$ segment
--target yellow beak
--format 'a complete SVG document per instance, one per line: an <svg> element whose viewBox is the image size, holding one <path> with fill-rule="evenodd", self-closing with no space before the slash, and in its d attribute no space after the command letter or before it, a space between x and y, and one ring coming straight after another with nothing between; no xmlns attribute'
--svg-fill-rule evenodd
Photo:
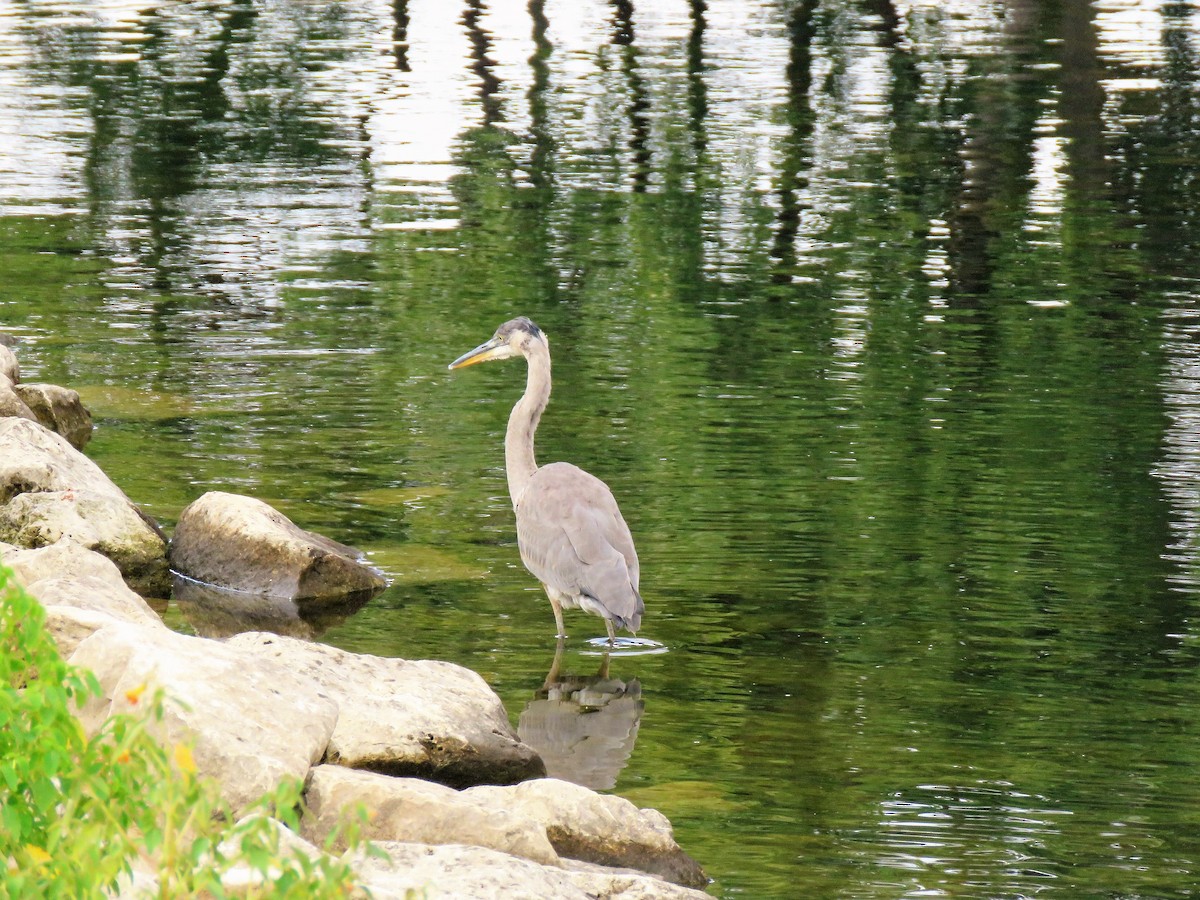
<svg viewBox="0 0 1200 900"><path fill-rule="evenodd" d="M450 363L448 368L452 370L461 368L495 359L507 358L509 351L508 345L503 341L495 337L490 340L469 351Z"/></svg>

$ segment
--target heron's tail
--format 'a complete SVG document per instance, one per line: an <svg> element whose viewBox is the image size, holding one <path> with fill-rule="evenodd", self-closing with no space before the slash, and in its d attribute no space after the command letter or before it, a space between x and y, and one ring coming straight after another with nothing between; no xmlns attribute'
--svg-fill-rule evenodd
<svg viewBox="0 0 1200 900"><path fill-rule="evenodd" d="M631 634L635 635L640 627L641 621L644 611L644 601L639 592L634 590L635 603L635 607L632 614L624 617L614 617L614 624L618 627L626 630Z"/></svg>

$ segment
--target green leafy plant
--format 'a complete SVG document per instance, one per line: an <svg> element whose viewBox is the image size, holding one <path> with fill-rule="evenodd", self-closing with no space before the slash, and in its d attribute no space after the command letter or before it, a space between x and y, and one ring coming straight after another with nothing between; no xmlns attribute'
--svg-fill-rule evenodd
<svg viewBox="0 0 1200 900"><path fill-rule="evenodd" d="M338 898L358 894L351 866L329 855L300 853L290 848L276 822L296 831L300 814L302 783L291 780L260 800L251 813L236 821L212 782L199 777L188 745L163 746L152 734L153 723L162 719L165 697L142 686L125 696L141 713L112 716L98 733L88 737L71 711L101 690L94 676L66 664L46 629L43 607L12 580L10 571L0 569L0 897L97 897L137 873L147 896L226 898L234 889L239 897ZM340 835L354 847L360 843L357 824Z"/></svg>

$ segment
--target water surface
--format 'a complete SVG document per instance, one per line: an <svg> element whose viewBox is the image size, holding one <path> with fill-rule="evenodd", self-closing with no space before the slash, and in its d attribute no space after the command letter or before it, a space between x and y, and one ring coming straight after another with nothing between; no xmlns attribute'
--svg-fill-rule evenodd
<svg viewBox="0 0 1200 900"><path fill-rule="evenodd" d="M1190 3L1059 0L1055 2L564 2L63 2L24 0L0 5L0 323L19 338L23 377L77 387L99 422L88 454L168 529L186 504L210 488L260 496L309 528L365 549L394 583L365 606L311 624L318 639L358 652L451 659L480 670L524 728L542 728L570 702L590 712L566 718L606 750L577 765L635 802L661 808L725 897L1188 897L1200 882L1200 700L1196 530L1200 523L1198 8ZM530 316L550 334L556 388L537 441L541 461L572 460L610 483L636 536L648 609L642 634L670 652L600 659L590 653L602 623L576 613L554 679L553 615L518 557L502 462L503 425L524 377L519 362L448 373L445 365L516 313ZM175 603L167 620L194 628Z"/></svg>

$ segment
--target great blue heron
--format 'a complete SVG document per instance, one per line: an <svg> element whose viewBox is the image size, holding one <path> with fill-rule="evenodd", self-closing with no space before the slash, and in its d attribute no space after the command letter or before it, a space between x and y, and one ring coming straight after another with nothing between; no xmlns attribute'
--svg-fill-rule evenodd
<svg viewBox="0 0 1200 900"><path fill-rule="evenodd" d="M534 436L551 391L551 359L546 335L528 318L521 317L505 322L489 340L455 360L448 368L456 369L482 362L524 356L528 367L526 390L510 413L505 440L505 458L509 490L515 513L520 557L529 571L540 581L553 607L559 638L565 637L562 608L579 608L604 618L610 645L615 639L615 627L637 633L645 606L639 592L639 564L630 531L606 483L574 465L560 461L538 468L534 453Z"/></svg>

